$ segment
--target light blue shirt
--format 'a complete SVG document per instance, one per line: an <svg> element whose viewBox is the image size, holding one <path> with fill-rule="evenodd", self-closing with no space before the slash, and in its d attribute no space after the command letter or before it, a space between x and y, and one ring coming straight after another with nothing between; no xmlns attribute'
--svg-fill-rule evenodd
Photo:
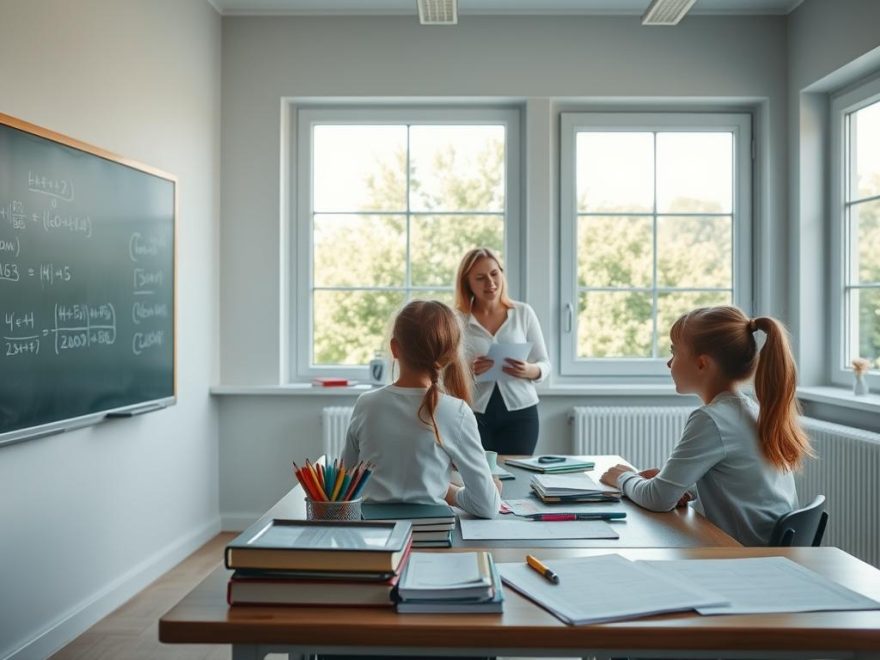
<svg viewBox="0 0 880 660"><path fill-rule="evenodd" d="M378 390L361 394L354 407L342 459L347 466L355 465L359 461L370 461L377 466L361 492L365 499L382 502L444 503L454 466L460 474L464 487L458 491L456 504L468 513L485 518L494 517L500 508L500 496L492 478L481 443L475 415L464 401L444 394L440 396L435 416L442 443L437 443L432 427L423 423L417 416L426 389L404 388L390 385Z"/></svg>
<svg viewBox="0 0 880 660"><path fill-rule="evenodd" d="M765 459L761 451L756 427L757 405L742 393L722 393L708 404L696 410L690 415L681 438L661 470L653 479L644 479L632 471L624 473L618 478L618 486L627 497L641 506L654 511L670 511L686 491L694 487L697 496L693 506L714 524L745 546L766 546L778 518L799 507L793 473L775 468Z"/></svg>

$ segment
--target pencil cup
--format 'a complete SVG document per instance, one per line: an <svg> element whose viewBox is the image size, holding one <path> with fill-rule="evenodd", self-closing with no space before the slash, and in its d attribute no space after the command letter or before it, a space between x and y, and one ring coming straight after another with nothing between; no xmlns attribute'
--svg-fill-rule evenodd
<svg viewBox="0 0 880 660"><path fill-rule="evenodd" d="M348 521L361 520L361 510L362 498L346 501L322 501L316 500L306 497L306 512L308 520L331 520Z"/></svg>

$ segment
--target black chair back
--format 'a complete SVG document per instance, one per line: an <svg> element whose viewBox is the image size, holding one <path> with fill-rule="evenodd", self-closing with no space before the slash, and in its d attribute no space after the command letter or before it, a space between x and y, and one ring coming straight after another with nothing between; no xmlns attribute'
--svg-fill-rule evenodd
<svg viewBox="0 0 880 660"><path fill-rule="evenodd" d="M821 543L829 515L824 510L826 499L824 495L818 495L811 504L805 507L791 512L783 516L777 521L770 539L769 546L787 547L792 546L811 546L818 547Z"/></svg>

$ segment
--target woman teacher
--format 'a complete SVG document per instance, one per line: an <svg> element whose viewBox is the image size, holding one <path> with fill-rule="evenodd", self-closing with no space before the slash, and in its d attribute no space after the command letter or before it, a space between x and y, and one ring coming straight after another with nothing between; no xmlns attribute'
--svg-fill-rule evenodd
<svg viewBox="0 0 880 660"><path fill-rule="evenodd" d="M472 407L476 415L479 431L484 449L510 455L532 455L537 443L539 429L538 398L534 384L544 380L550 372L550 364L538 319L529 304L511 300L507 294L507 284L499 258L488 247L470 250L461 260L456 277L455 306L463 318L465 353L476 378L488 371L495 362L488 357L491 344L532 344L525 360L507 358L497 379L475 383Z"/></svg>

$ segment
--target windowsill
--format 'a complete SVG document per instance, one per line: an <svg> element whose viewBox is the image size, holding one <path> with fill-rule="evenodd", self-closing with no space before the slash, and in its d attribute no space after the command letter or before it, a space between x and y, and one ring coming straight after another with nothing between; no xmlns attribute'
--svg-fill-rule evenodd
<svg viewBox="0 0 880 660"><path fill-rule="evenodd" d="M819 386L797 387L797 397L809 401L876 413L880 413L880 394L870 394L862 396L855 396L850 389L841 387Z"/></svg>
<svg viewBox="0 0 880 660"><path fill-rule="evenodd" d="M307 383L292 383L284 385L215 385L210 388L210 394L220 396L340 396L356 397L366 391L373 389L372 385L364 384L342 387L317 387ZM639 396L643 397L658 396L666 397L677 395L672 384L602 384L558 385L538 385L538 394L542 397L576 396L615 397Z"/></svg>

